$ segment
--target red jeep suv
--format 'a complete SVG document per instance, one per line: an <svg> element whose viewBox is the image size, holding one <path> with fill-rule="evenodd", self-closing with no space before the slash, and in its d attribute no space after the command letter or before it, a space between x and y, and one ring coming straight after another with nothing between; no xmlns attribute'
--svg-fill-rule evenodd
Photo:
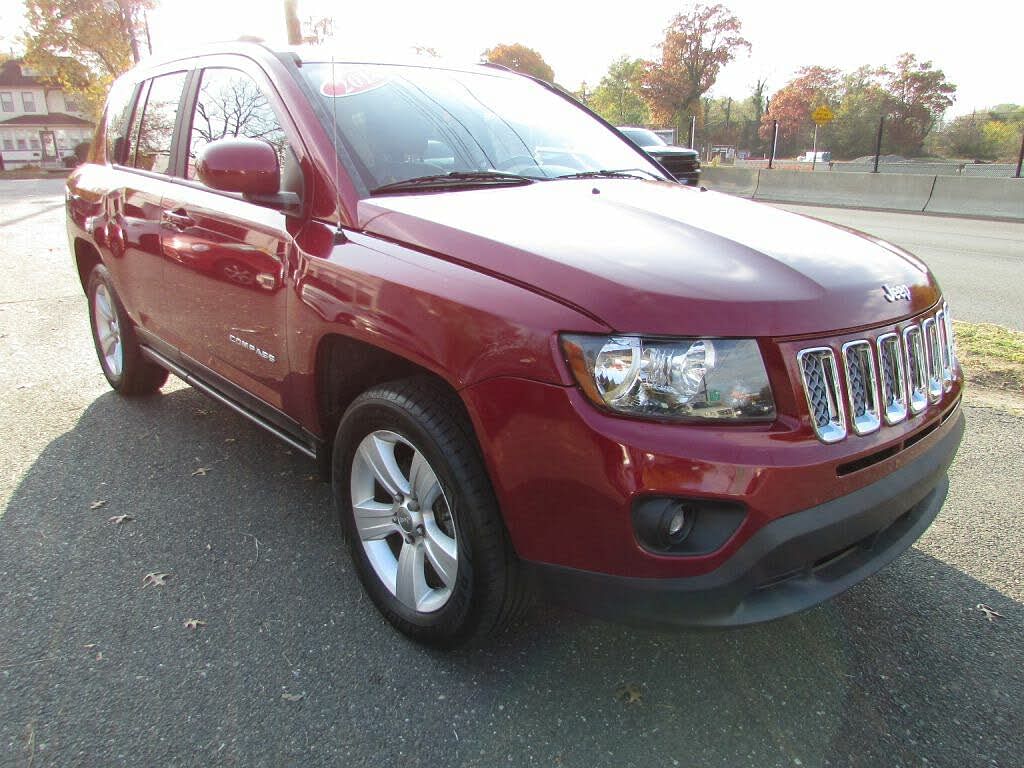
<svg viewBox="0 0 1024 768"><path fill-rule="evenodd" d="M892 244L786 212L676 183L612 127L551 85L494 66L346 61L317 49L276 50L240 42L146 63L115 82L89 158L67 181L69 243L86 293L99 362L112 387L125 396L154 393L170 372L316 460L331 481L342 526L364 589L395 627L421 641L446 647L506 626L537 589L600 615L663 625L734 626L769 620L816 605L875 573L913 543L933 520L947 495L947 470L963 434L961 383L949 311L927 266Z"/></svg>

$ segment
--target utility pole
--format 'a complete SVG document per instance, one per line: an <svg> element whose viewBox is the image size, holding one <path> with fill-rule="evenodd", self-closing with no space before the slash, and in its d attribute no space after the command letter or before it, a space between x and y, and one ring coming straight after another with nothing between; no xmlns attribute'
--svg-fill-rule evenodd
<svg viewBox="0 0 1024 768"><path fill-rule="evenodd" d="M284 0L284 9L288 43L290 45L301 45L302 41L302 35L301 24L298 17L297 10L297 4L298 0Z"/></svg>
<svg viewBox="0 0 1024 768"><path fill-rule="evenodd" d="M1022 132L1022 136L1021 147L1018 159L1016 170L1015 178L1021 178L1022 170L1022 165L1024 165L1024 132Z"/></svg>
<svg viewBox="0 0 1024 768"><path fill-rule="evenodd" d="M773 167L773 164L776 154L779 129L778 120L774 118L773 123L773 135L771 153L769 159L768 168L770 171Z"/></svg>
<svg viewBox="0 0 1024 768"><path fill-rule="evenodd" d="M883 114L880 119L876 143L876 149L873 173L878 173L878 169L883 135L885 117Z"/></svg>
<svg viewBox="0 0 1024 768"><path fill-rule="evenodd" d="M696 127L696 116L692 114L690 121L689 142L688 146L692 149L695 147Z"/></svg>

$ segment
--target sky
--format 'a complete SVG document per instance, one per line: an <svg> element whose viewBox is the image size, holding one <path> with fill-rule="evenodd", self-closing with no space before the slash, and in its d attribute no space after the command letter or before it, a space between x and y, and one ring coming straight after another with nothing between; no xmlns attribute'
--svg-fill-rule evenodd
<svg viewBox="0 0 1024 768"><path fill-rule="evenodd" d="M864 64L892 65L905 50L932 61L958 86L957 98L947 117L1002 103L1024 103L1024 79L1014 63L1024 22L1024 3L1019 0L988 0L973 5L871 0L844 3L767 0L721 0L742 20L744 36L752 43L752 54L743 53L723 70L711 95L745 98L758 78L767 78L769 93L783 86L800 66L815 64L850 70ZM651 58L671 18L688 4L682 0L646 0L602 4L572 0L518 0L502 3L467 0L344 2L337 0L299 0L299 17L334 15L338 50L375 51L406 56L414 45L433 47L448 60L478 61L482 51L500 42L518 42L537 49L553 69L558 83L575 90L583 80L594 87L612 60L621 55ZM157 0L159 7L149 14L155 53L200 42L254 35L272 42L284 42L283 0ZM10 48L16 36L10 31L21 25L22 0L0 0L0 48Z"/></svg>

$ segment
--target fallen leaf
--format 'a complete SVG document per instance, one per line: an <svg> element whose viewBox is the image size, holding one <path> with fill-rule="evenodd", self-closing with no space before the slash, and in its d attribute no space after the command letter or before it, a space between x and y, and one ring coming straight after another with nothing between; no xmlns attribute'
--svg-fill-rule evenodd
<svg viewBox="0 0 1024 768"><path fill-rule="evenodd" d="M130 515L124 514L122 515L118 515L108 518L108 522L120 525L127 522L133 521L135 519Z"/></svg>
<svg viewBox="0 0 1024 768"><path fill-rule="evenodd" d="M209 469L208 467L199 467L192 472L190 476L204 476L208 473Z"/></svg>
<svg viewBox="0 0 1024 768"><path fill-rule="evenodd" d="M224 439L224 443L232 443L236 442L236 438L231 437Z"/></svg>
<svg viewBox="0 0 1024 768"><path fill-rule="evenodd" d="M204 417L208 415L209 415L209 411L202 409L196 409L194 412L196 416Z"/></svg>
<svg viewBox="0 0 1024 768"><path fill-rule="evenodd" d="M146 574L143 580L143 589L147 586L164 586L168 578L170 578L170 574L159 572L151 572Z"/></svg>
<svg viewBox="0 0 1024 768"><path fill-rule="evenodd" d="M982 612L990 623L995 622L997 618L1004 618L1003 615L983 603L978 603L976 609Z"/></svg>
<svg viewBox="0 0 1024 768"><path fill-rule="evenodd" d="M290 702L296 702L304 698L305 694L303 691L303 693L295 694L284 693L280 696L283 699Z"/></svg>
<svg viewBox="0 0 1024 768"><path fill-rule="evenodd" d="M190 618L185 621L183 625L185 629L193 630L197 630L201 626L206 626L208 622L194 618Z"/></svg>
<svg viewBox="0 0 1024 768"><path fill-rule="evenodd" d="M98 500L90 503L90 509L95 510L101 508L107 504L106 500Z"/></svg>
<svg viewBox="0 0 1024 768"><path fill-rule="evenodd" d="M629 684L622 686L616 690L616 698L629 705L641 703L642 699L642 695L640 687L634 684Z"/></svg>

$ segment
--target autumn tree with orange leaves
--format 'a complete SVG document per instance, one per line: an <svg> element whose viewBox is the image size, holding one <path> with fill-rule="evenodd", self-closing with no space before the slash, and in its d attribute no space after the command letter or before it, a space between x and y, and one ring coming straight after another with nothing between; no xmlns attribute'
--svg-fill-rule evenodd
<svg viewBox="0 0 1024 768"><path fill-rule="evenodd" d="M500 44L484 51L482 57L485 61L500 64L516 71L535 76L548 82L554 82L554 74L552 69L544 60L540 53L533 49L518 43L511 44Z"/></svg>
<svg viewBox="0 0 1024 768"><path fill-rule="evenodd" d="M697 4L688 11L677 15L665 31L665 37L660 46L661 56L659 61L646 62L643 83L644 96L655 122L680 126L688 115L700 115L701 98L714 84L722 68L745 49L749 52L751 45L741 34L741 22L729 9L719 4L708 6Z"/></svg>

